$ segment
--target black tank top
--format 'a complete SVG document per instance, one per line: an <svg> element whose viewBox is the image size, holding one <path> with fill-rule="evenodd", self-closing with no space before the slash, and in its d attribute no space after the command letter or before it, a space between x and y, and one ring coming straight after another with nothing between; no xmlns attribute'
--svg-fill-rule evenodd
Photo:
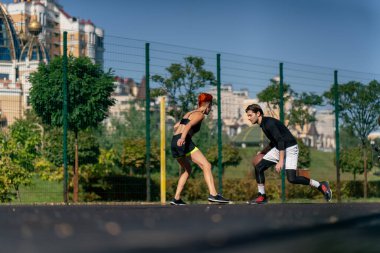
<svg viewBox="0 0 380 253"><path fill-rule="evenodd" d="M201 127L201 120L200 122L193 126L192 127L189 132L190 136L192 137L195 133L199 132L199 131ZM187 125L190 121L190 119L186 118L182 118L180 122L180 124ZM190 115L189 113L189 115L188 118Z"/></svg>

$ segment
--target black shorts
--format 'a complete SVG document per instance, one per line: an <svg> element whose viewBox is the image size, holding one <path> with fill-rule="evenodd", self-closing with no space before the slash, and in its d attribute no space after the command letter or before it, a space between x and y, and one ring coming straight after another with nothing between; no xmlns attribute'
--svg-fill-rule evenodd
<svg viewBox="0 0 380 253"><path fill-rule="evenodd" d="M181 138L181 134L176 134L178 135L174 135L171 142L171 150L173 158L177 158L182 157L188 155L193 151L197 149L197 148L190 138L186 138L185 143L183 146L177 146L177 141Z"/></svg>

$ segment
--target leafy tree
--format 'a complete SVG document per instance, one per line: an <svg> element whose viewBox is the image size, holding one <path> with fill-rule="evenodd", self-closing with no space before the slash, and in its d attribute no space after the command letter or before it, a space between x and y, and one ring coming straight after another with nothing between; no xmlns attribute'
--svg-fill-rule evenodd
<svg viewBox="0 0 380 253"><path fill-rule="evenodd" d="M338 86L339 98L338 109L339 107L340 117L343 122L343 126L348 128L361 142L363 160L364 176L364 197L367 198L367 176L368 154L366 146L368 146L368 141L367 136L377 128L377 118L380 113L380 83L375 80L366 85L356 81L352 81ZM324 95L331 105L335 106L335 88L331 86L330 90L325 92Z"/></svg>
<svg viewBox="0 0 380 253"><path fill-rule="evenodd" d="M229 144L226 144L222 145L222 162L223 174L224 172L224 168L227 166L235 166L239 165L239 164L242 159L242 157L240 156L238 148L235 147ZM216 146L212 146L208 151L206 155L206 156L209 161L213 166L217 166L218 164L218 147Z"/></svg>
<svg viewBox="0 0 380 253"><path fill-rule="evenodd" d="M45 133L45 147L42 152L43 158L38 162L42 162L48 164L51 168L48 173L54 173L53 178L62 179L54 174L63 174L61 170L63 163L62 151L63 147L62 141L63 135L61 129L57 128L48 128ZM78 156L81 161L81 165L97 164L100 154L100 149L99 145L98 140L92 129L87 129L81 133L78 140L81 144L78 148ZM75 137L73 132L69 132L68 137L68 147L67 152L68 164L74 164L75 160ZM56 172L50 171L52 170L57 170ZM44 173L40 169L40 173Z"/></svg>
<svg viewBox="0 0 380 253"><path fill-rule="evenodd" d="M184 57L185 64L172 64L166 69L170 75L168 78L158 75L152 76L152 80L160 84L162 89L156 90L153 96L163 95L167 95L168 99L169 111L167 112L177 120L181 117L183 113L192 110L197 104L197 91L201 88L207 85L215 85L215 79L214 75L211 71L207 71L204 67L205 61L201 58L192 56Z"/></svg>
<svg viewBox="0 0 380 253"><path fill-rule="evenodd" d="M278 118L280 117L276 111L280 104L280 86L277 80L271 79L269 85L263 90L257 94L257 96L260 102L266 103L266 105L270 112L270 116ZM284 93L284 103L285 103L290 100L293 93L293 91L290 86L289 84L284 83L283 87Z"/></svg>
<svg viewBox="0 0 380 253"><path fill-rule="evenodd" d="M315 114L312 110L313 106L323 105L323 97L315 94L311 92L309 93L303 92L299 94L293 91L290 84L284 83L284 104L291 102L292 106L285 114L285 120L290 127L294 127L299 126L303 130L304 126L311 123L316 121ZM270 84L266 88L260 92L257 96L260 102L264 102L269 110L272 117L279 118L277 111L279 107L280 103L280 87L278 81L272 79Z"/></svg>
<svg viewBox="0 0 380 253"><path fill-rule="evenodd" d="M0 192L0 201L7 201L13 198L14 194L12 193L12 189L16 190L17 197L20 198L19 191L19 187L22 185L27 185L31 184L31 179L34 172L34 168L33 164L39 153L39 149L41 142L41 133L39 128L32 122L25 120L18 120L10 127L9 132L3 131L0 132L0 186L2 189Z"/></svg>
<svg viewBox="0 0 380 253"><path fill-rule="evenodd" d="M340 157L340 168L341 168L343 172L349 172L353 174L354 178L355 181L356 179L356 175L359 174L363 174L364 172L364 160L362 154L362 148L357 146L357 147L346 148L342 150ZM372 167L372 162L370 159L367 164L369 169L370 168ZM368 149L367 152L371 152Z"/></svg>
<svg viewBox="0 0 380 253"><path fill-rule="evenodd" d="M355 136L353 129L349 126L341 126L340 129L340 144L341 148L345 149L347 148L359 146L361 145L361 143L360 139Z"/></svg>
<svg viewBox="0 0 380 253"><path fill-rule="evenodd" d="M121 118L111 118L110 126L106 126L104 125L98 128L97 134L97 138L100 143L100 147L114 153L116 161L116 167L119 167L121 170L122 165L121 165L125 141L128 139L140 138L139 139L145 138L145 131L146 127L145 116L145 111L139 110L135 103L132 104L128 111L124 112ZM151 116L151 141L159 143L160 139L159 130L159 113L153 112Z"/></svg>
<svg viewBox="0 0 380 253"><path fill-rule="evenodd" d="M122 158L122 166L123 170L131 175L137 174L141 174L145 173L146 163L146 144L145 139L137 138L132 138L124 140L124 146ZM150 165L152 172L155 168L157 170L160 166L160 155L158 145L152 145Z"/></svg>
<svg viewBox="0 0 380 253"><path fill-rule="evenodd" d="M80 175L79 179L81 183L82 188L85 192L85 196L92 195L86 190L91 189L88 184L95 184L99 187L103 188L107 188L107 183L102 178L103 175L108 175L114 172L114 166L116 162L114 158L113 150L105 150L100 148L99 145L98 140L92 129L87 129L79 135L78 142L82 144L78 147L78 158L82 161L79 167ZM62 151L62 131L57 128L51 128L46 131L45 138L45 150L42 152L43 156L36 161L35 164L36 171L43 180L56 181L63 181L62 164L63 164ZM68 164L74 164L75 160L75 138L74 133L70 132L68 136ZM73 166L69 166L69 177L73 176ZM73 183L69 183L70 189L73 187Z"/></svg>
<svg viewBox="0 0 380 253"><path fill-rule="evenodd" d="M300 168L308 168L310 165L311 160L310 153L310 148L303 143L301 139L297 139L297 141L299 149L298 166Z"/></svg>
<svg viewBox="0 0 380 253"><path fill-rule="evenodd" d="M112 185L110 183L107 179L108 176L113 175L118 172L118 168L117 163L118 165L117 157L113 149L110 150L100 149L99 162L95 164L87 164L81 166L82 173L81 174L81 184L85 192L84 199L87 201L95 200L101 198L92 190L95 188L99 188L103 190L108 190L112 189Z"/></svg>
<svg viewBox="0 0 380 253"><path fill-rule="evenodd" d="M301 130L303 130L305 125L309 124L313 122L317 121L315 117L315 111L310 111L314 106L318 106L323 104L323 97L312 93L308 93L304 92L300 94L294 92L294 98L292 102L292 107L287 115L288 120L288 126L294 126L292 127L300 126Z"/></svg>
<svg viewBox="0 0 380 253"><path fill-rule="evenodd" d="M339 93L339 102L338 106L341 118L343 121L343 126L350 127L353 132L360 140L363 145L368 142L367 137L369 134L377 128L377 118L380 112L380 83L374 80L367 85L354 81L339 85L338 91ZM335 90L333 86L329 91L325 92L324 95L328 100L331 105L335 106Z"/></svg>
<svg viewBox="0 0 380 253"><path fill-rule="evenodd" d="M100 65L93 64L89 58L85 57L75 58L71 55L68 59L68 71L67 75L68 87L68 120L69 130L74 131L76 149L77 150L79 131L96 126L107 117L108 110L114 103L114 99L110 98L114 88L111 70L104 72ZM31 74L30 79L32 86L30 93L30 101L37 115L41 117L43 123L52 126L61 127L63 123L63 112L62 108L63 102L63 94L62 87L63 83L62 74L62 57L55 57L48 65L40 64L37 71ZM78 195L78 156L76 151L74 171L74 201L77 201Z"/></svg>

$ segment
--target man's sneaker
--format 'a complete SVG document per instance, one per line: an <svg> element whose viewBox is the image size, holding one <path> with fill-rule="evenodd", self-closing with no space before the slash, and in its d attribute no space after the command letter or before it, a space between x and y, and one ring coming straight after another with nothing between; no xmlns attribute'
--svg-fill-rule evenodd
<svg viewBox="0 0 380 253"><path fill-rule="evenodd" d="M174 197L170 203L172 205L177 205L178 206L185 205L187 204L183 201L181 200L183 199L176 200Z"/></svg>
<svg viewBox="0 0 380 253"><path fill-rule="evenodd" d="M230 200L225 198L220 194L218 192L218 194L214 196L210 194L208 198L208 201L218 203L225 204L230 203Z"/></svg>
<svg viewBox="0 0 380 253"><path fill-rule="evenodd" d="M257 198L253 200L247 202L247 204L264 204L268 203L268 200L265 194L263 194L259 193Z"/></svg>
<svg viewBox="0 0 380 253"><path fill-rule="evenodd" d="M323 194L326 201L331 201L332 197L332 192L329 186L328 182L324 181L322 182L320 182L320 186L318 188L322 193Z"/></svg>

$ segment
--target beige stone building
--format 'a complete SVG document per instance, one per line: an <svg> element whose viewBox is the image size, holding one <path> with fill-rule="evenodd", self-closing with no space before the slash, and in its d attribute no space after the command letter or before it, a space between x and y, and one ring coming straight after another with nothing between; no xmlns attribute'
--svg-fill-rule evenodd
<svg viewBox="0 0 380 253"><path fill-rule="evenodd" d="M38 66L41 62L47 63L50 59L56 56L62 55L63 50L62 35L64 31L68 31L68 53L76 57L81 56L87 56L99 64L103 64L103 57L104 49L103 40L104 34L103 30L97 27L89 20L85 21L71 16L64 11L62 6L53 0L28 0L24 1L20 0L14 0L14 3L4 4L0 3L0 123L2 127L10 125L18 118L22 118L25 112L29 107L29 92L31 85L29 81L29 77L31 73L37 70Z"/></svg>
<svg viewBox="0 0 380 253"><path fill-rule="evenodd" d="M14 0L14 3L5 4L4 6L9 16L13 23L16 33L20 35L20 38L28 38L28 24L33 20L37 20L41 26L41 32L37 37L45 47L50 58L61 55L63 51L63 32L68 31L68 52L76 57L81 56L87 56L99 64L103 64L104 41L104 30L98 27L90 20L86 20L74 17L67 13L59 3L54 0Z"/></svg>
<svg viewBox="0 0 380 253"><path fill-rule="evenodd" d="M279 108L273 109L273 106L263 103L259 103L257 98L254 99L248 98L248 90L234 91L232 84L221 86L221 95L222 99L221 104L221 112L223 129L232 139L236 139L235 136L246 133L245 129L253 125L248 121L245 110L249 104L259 104L262 108L265 115L270 117L279 118ZM305 125L302 130L299 126L290 128L290 130L294 136L301 139L307 145L321 150L332 151L335 147L335 118L331 110L320 110L315 112L315 114L317 121L313 123ZM215 121L217 118L217 108L214 104L213 112L211 116ZM215 86L208 92L217 98L217 90ZM292 106L291 101L285 104L285 112L290 110ZM312 108L309 110L316 110Z"/></svg>

